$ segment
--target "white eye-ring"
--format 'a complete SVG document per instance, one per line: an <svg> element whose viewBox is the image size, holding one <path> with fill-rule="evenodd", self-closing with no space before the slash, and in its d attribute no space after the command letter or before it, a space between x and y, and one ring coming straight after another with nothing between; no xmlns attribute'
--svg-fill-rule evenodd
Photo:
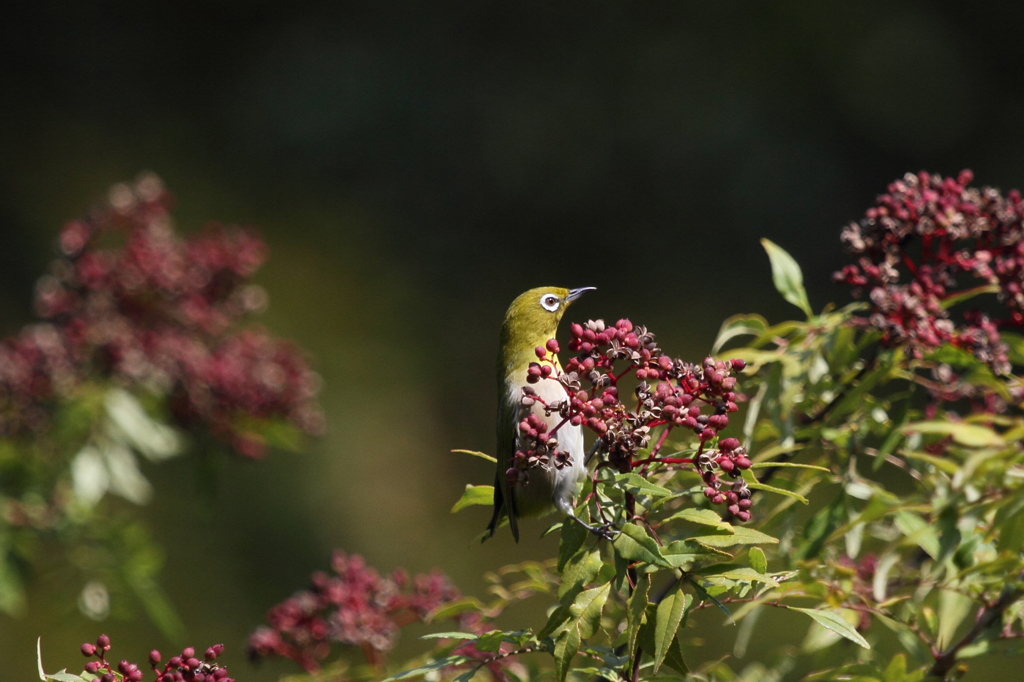
<svg viewBox="0 0 1024 682"><path fill-rule="evenodd" d="M559 298L552 294L545 294L541 297L540 302L541 306L546 310L550 312L555 312L558 308L561 302Z"/></svg>

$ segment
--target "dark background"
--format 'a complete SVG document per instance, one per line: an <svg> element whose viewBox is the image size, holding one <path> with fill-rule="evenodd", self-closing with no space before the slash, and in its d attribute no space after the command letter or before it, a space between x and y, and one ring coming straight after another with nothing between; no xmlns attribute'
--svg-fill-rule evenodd
<svg viewBox="0 0 1024 682"><path fill-rule="evenodd" d="M5 17L0 30L0 333L11 334L31 319L32 286L52 256L57 228L103 198L108 186L150 169L179 197L178 228L190 233L210 220L258 225L271 247L271 260L258 278L272 296L265 324L306 347L323 378L329 433L307 454L274 453L262 463L229 462L211 495L195 484L195 468L178 461L146 469L158 487L155 503L141 510L167 554L164 583L189 629L189 642L168 642L143 618L92 623L76 612L55 557L30 586L29 614L19 620L0 615L0 661L13 679L34 679L34 639L42 634L46 668L81 667L77 645L107 630L119 656L143 662L149 649L225 642L229 667L238 680L275 680L288 664L252 670L244 660L244 639L269 607L303 586L310 572L326 567L332 547L364 555L381 570L442 568L467 592L483 594L482 572L519 559L551 555L555 540L534 541L543 524L529 526L519 547L505 534L480 548L471 541L489 517L484 509L448 515L465 482L488 483L493 473L484 462L448 452L453 448L493 450L494 356L502 311L516 294L538 284L598 287L569 312L572 319L629 317L652 328L668 351L697 360L707 352L721 319L754 310L776 321L799 313L775 295L759 237L779 242L802 263L813 307L845 299L829 277L845 261L837 236L893 178L922 168L949 175L973 167L978 182L1007 189L1024 185L1023 5L1013 2L613 2L37 3ZM708 642L727 648L735 634L709 617ZM799 643L806 623L782 619L783 642ZM541 622L524 606L520 625ZM750 657L770 656L755 640ZM404 652L418 649L407 635Z"/></svg>

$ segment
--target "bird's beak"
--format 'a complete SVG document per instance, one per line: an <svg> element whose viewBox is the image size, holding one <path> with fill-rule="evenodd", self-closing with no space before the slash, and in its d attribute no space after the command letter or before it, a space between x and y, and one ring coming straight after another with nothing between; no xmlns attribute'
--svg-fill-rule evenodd
<svg viewBox="0 0 1024 682"><path fill-rule="evenodd" d="M571 289L568 294L566 298L566 302L568 303L573 301L588 291L596 290L596 287L580 287L582 288Z"/></svg>

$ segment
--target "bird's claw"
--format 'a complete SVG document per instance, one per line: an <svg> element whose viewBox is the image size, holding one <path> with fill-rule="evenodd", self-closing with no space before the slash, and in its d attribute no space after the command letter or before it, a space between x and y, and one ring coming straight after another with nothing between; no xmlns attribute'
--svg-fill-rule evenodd
<svg viewBox="0 0 1024 682"><path fill-rule="evenodd" d="M621 530L615 528L611 521L597 525L592 525L585 522L581 519L574 515L569 516L584 528L590 532L605 540L612 541L621 533Z"/></svg>

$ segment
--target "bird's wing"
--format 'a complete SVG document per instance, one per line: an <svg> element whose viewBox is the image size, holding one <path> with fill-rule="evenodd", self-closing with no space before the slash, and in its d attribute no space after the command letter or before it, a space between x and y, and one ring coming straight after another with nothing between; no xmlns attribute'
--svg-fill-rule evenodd
<svg viewBox="0 0 1024 682"><path fill-rule="evenodd" d="M499 504L504 506L514 538L519 542L518 517L514 496L510 488L505 471L509 467L516 450L520 396L520 389L516 386L505 395L500 397L497 422L498 442L497 458L500 464L497 468L495 486L495 516L492 520L492 525L496 525L501 515Z"/></svg>

